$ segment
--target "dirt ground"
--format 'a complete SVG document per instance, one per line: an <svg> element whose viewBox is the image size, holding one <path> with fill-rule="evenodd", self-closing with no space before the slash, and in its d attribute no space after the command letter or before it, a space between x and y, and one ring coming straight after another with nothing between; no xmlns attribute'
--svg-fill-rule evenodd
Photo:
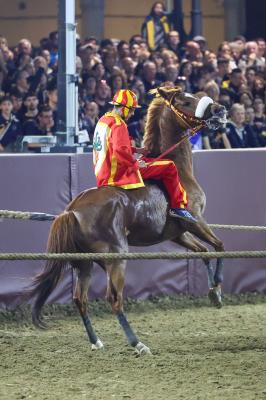
<svg viewBox="0 0 266 400"><path fill-rule="evenodd" d="M31 325L27 309L20 313L0 313L0 400L27 399L77 400L81 399L100 400L123 399L146 400L168 399L203 400L239 400L266 399L266 294L225 298L225 306L220 310L209 308L207 299L190 299L185 297L169 298L159 298L144 302L129 302L126 307L128 317L142 341L151 348L153 356L136 357L133 349L128 346L116 320L102 302L95 302L92 307L94 325L106 349L92 352L88 343L81 321L73 307L49 307L45 309L50 328L45 331L38 330Z"/></svg>

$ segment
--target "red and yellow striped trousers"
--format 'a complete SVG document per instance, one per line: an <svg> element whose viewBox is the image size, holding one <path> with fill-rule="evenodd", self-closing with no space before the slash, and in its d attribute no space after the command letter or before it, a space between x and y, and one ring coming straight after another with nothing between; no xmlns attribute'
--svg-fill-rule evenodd
<svg viewBox="0 0 266 400"><path fill-rule="evenodd" d="M159 160L155 161L151 158L141 157L147 163L147 167L140 168L141 177L145 180L150 179L159 180L163 183L168 194L170 199L170 208L187 208L188 200L186 192L182 186L180 180L177 169L173 161L169 160Z"/></svg>

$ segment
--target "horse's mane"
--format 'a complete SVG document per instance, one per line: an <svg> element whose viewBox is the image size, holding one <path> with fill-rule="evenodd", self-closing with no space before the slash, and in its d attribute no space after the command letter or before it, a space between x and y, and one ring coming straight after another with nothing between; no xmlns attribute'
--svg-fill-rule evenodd
<svg viewBox="0 0 266 400"><path fill-rule="evenodd" d="M159 121L158 121L164 105L164 102L162 98L154 98L150 104L148 109L147 116L147 120L145 126L145 132L143 140L143 144L151 154L156 154L160 153L160 140L161 142L160 132Z"/></svg>

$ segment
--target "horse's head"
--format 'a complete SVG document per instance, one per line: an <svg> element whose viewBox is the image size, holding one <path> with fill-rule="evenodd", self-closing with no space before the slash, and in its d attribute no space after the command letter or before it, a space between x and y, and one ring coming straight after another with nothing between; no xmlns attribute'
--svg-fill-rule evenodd
<svg viewBox="0 0 266 400"><path fill-rule="evenodd" d="M156 88L157 93L175 113L181 120L192 128L195 128L204 122L209 128L216 129L226 123L226 111L225 107L214 102L210 97L206 96L198 97L198 96L183 92L180 87L171 88L163 87Z"/></svg>

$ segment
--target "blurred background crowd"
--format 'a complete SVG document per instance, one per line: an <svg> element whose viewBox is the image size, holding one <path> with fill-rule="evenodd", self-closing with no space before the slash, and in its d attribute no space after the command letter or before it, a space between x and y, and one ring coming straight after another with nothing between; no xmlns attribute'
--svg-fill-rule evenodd
<svg viewBox="0 0 266 400"><path fill-rule="evenodd" d="M128 40L108 39L99 41L94 36L81 40L77 34L77 47L76 70L78 78L79 108L79 128L88 131L91 144L95 126L99 118L110 109L109 102L116 91L122 88L129 88L135 92L142 107L129 122L129 130L137 145L140 145L144 131L147 108L151 98L148 91L160 85L174 86L179 85L187 92L207 95L227 108L228 112L228 122L224 128L217 131L204 129L192 139L192 146L197 149L257 147L266 147L265 88L265 61L266 47L264 38L256 37L251 41L247 41L244 36L237 36L231 42L223 41L216 50L208 47L208 38L201 36L181 39L180 33L172 29L171 13L166 13L163 3L156 2L143 22L142 29ZM58 33L54 31L41 40L37 48L27 39L23 37L15 47L9 46L8 38L0 35L0 151L16 151L18 138L28 135L54 135L57 128L57 105Z"/></svg>

